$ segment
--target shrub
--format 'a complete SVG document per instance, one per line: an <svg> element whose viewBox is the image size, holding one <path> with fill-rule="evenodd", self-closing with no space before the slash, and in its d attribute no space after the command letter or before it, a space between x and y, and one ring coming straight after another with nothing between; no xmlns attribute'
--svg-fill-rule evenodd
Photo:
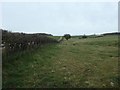
<svg viewBox="0 0 120 90"><path fill-rule="evenodd" d="M64 37L66 40L70 39L71 37L71 35L69 34L65 34Z"/></svg>

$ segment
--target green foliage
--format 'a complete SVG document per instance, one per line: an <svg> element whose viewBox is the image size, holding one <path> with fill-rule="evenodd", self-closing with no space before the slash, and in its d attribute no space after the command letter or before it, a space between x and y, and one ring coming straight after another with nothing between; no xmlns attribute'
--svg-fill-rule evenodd
<svg viewBox="0 0 120 90"><path fill-rule="evenodd" d="M64 37L66 40L70 39L71 37L71 35L69 34L65 34Z"/></svg>

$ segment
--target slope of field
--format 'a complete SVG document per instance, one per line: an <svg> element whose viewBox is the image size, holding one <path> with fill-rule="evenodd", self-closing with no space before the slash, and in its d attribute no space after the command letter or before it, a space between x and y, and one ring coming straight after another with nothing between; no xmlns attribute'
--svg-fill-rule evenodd
<svg viewBox="0 0 120 90"><path fill-rule="evenodd" d="M65 40L61 43L44 46L36 50L30 51L32 52L26 51L25 51L21 53L16 53L16 55L9 57L4 58L3 63L3 88L11 88L9 87L16 88L21 88L19 87L28 88L44 88L49 87L47 88L54 87L83 87L97 87L95 88L104 87L118 87L118 82L120 78L118 78L118 37L116 36L103 36L105 37L93 38L80 39L78 38L71 38L69 41Z"/></svg>

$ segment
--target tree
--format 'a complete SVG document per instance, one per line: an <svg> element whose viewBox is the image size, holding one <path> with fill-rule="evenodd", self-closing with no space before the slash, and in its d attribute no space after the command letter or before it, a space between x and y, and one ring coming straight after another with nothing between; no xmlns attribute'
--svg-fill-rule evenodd
<svg viewBox="0 0 120 90"><path fill-rule="evenodd" d="M71 35L69 34L65 34L64 37L66 40L70 39L71 37Z"/></svg>
<svg viewBox="0 0 120 90"><path fill-rule="evenodd" d="M83 35L82 38L87 38L87 36L85 35Z"/></svg>

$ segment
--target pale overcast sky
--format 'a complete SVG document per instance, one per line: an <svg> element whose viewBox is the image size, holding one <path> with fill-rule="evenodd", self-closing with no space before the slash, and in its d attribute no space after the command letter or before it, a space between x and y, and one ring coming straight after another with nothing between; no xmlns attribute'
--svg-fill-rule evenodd
<svg viewBox="0 0 120 90"><path fill-rule="evenodd" d="M91 34L98 34L108 32L117 32L118 30L118 3L116 2L77 2L79 3L71 2L40 2L42 3L36 2L12 2L5 2L7 3L2 3L2 28L4 28L8 30L17 32L34 33L49 33L55 35L62 35L66 33L68 33L72 35Z"/></svg>

